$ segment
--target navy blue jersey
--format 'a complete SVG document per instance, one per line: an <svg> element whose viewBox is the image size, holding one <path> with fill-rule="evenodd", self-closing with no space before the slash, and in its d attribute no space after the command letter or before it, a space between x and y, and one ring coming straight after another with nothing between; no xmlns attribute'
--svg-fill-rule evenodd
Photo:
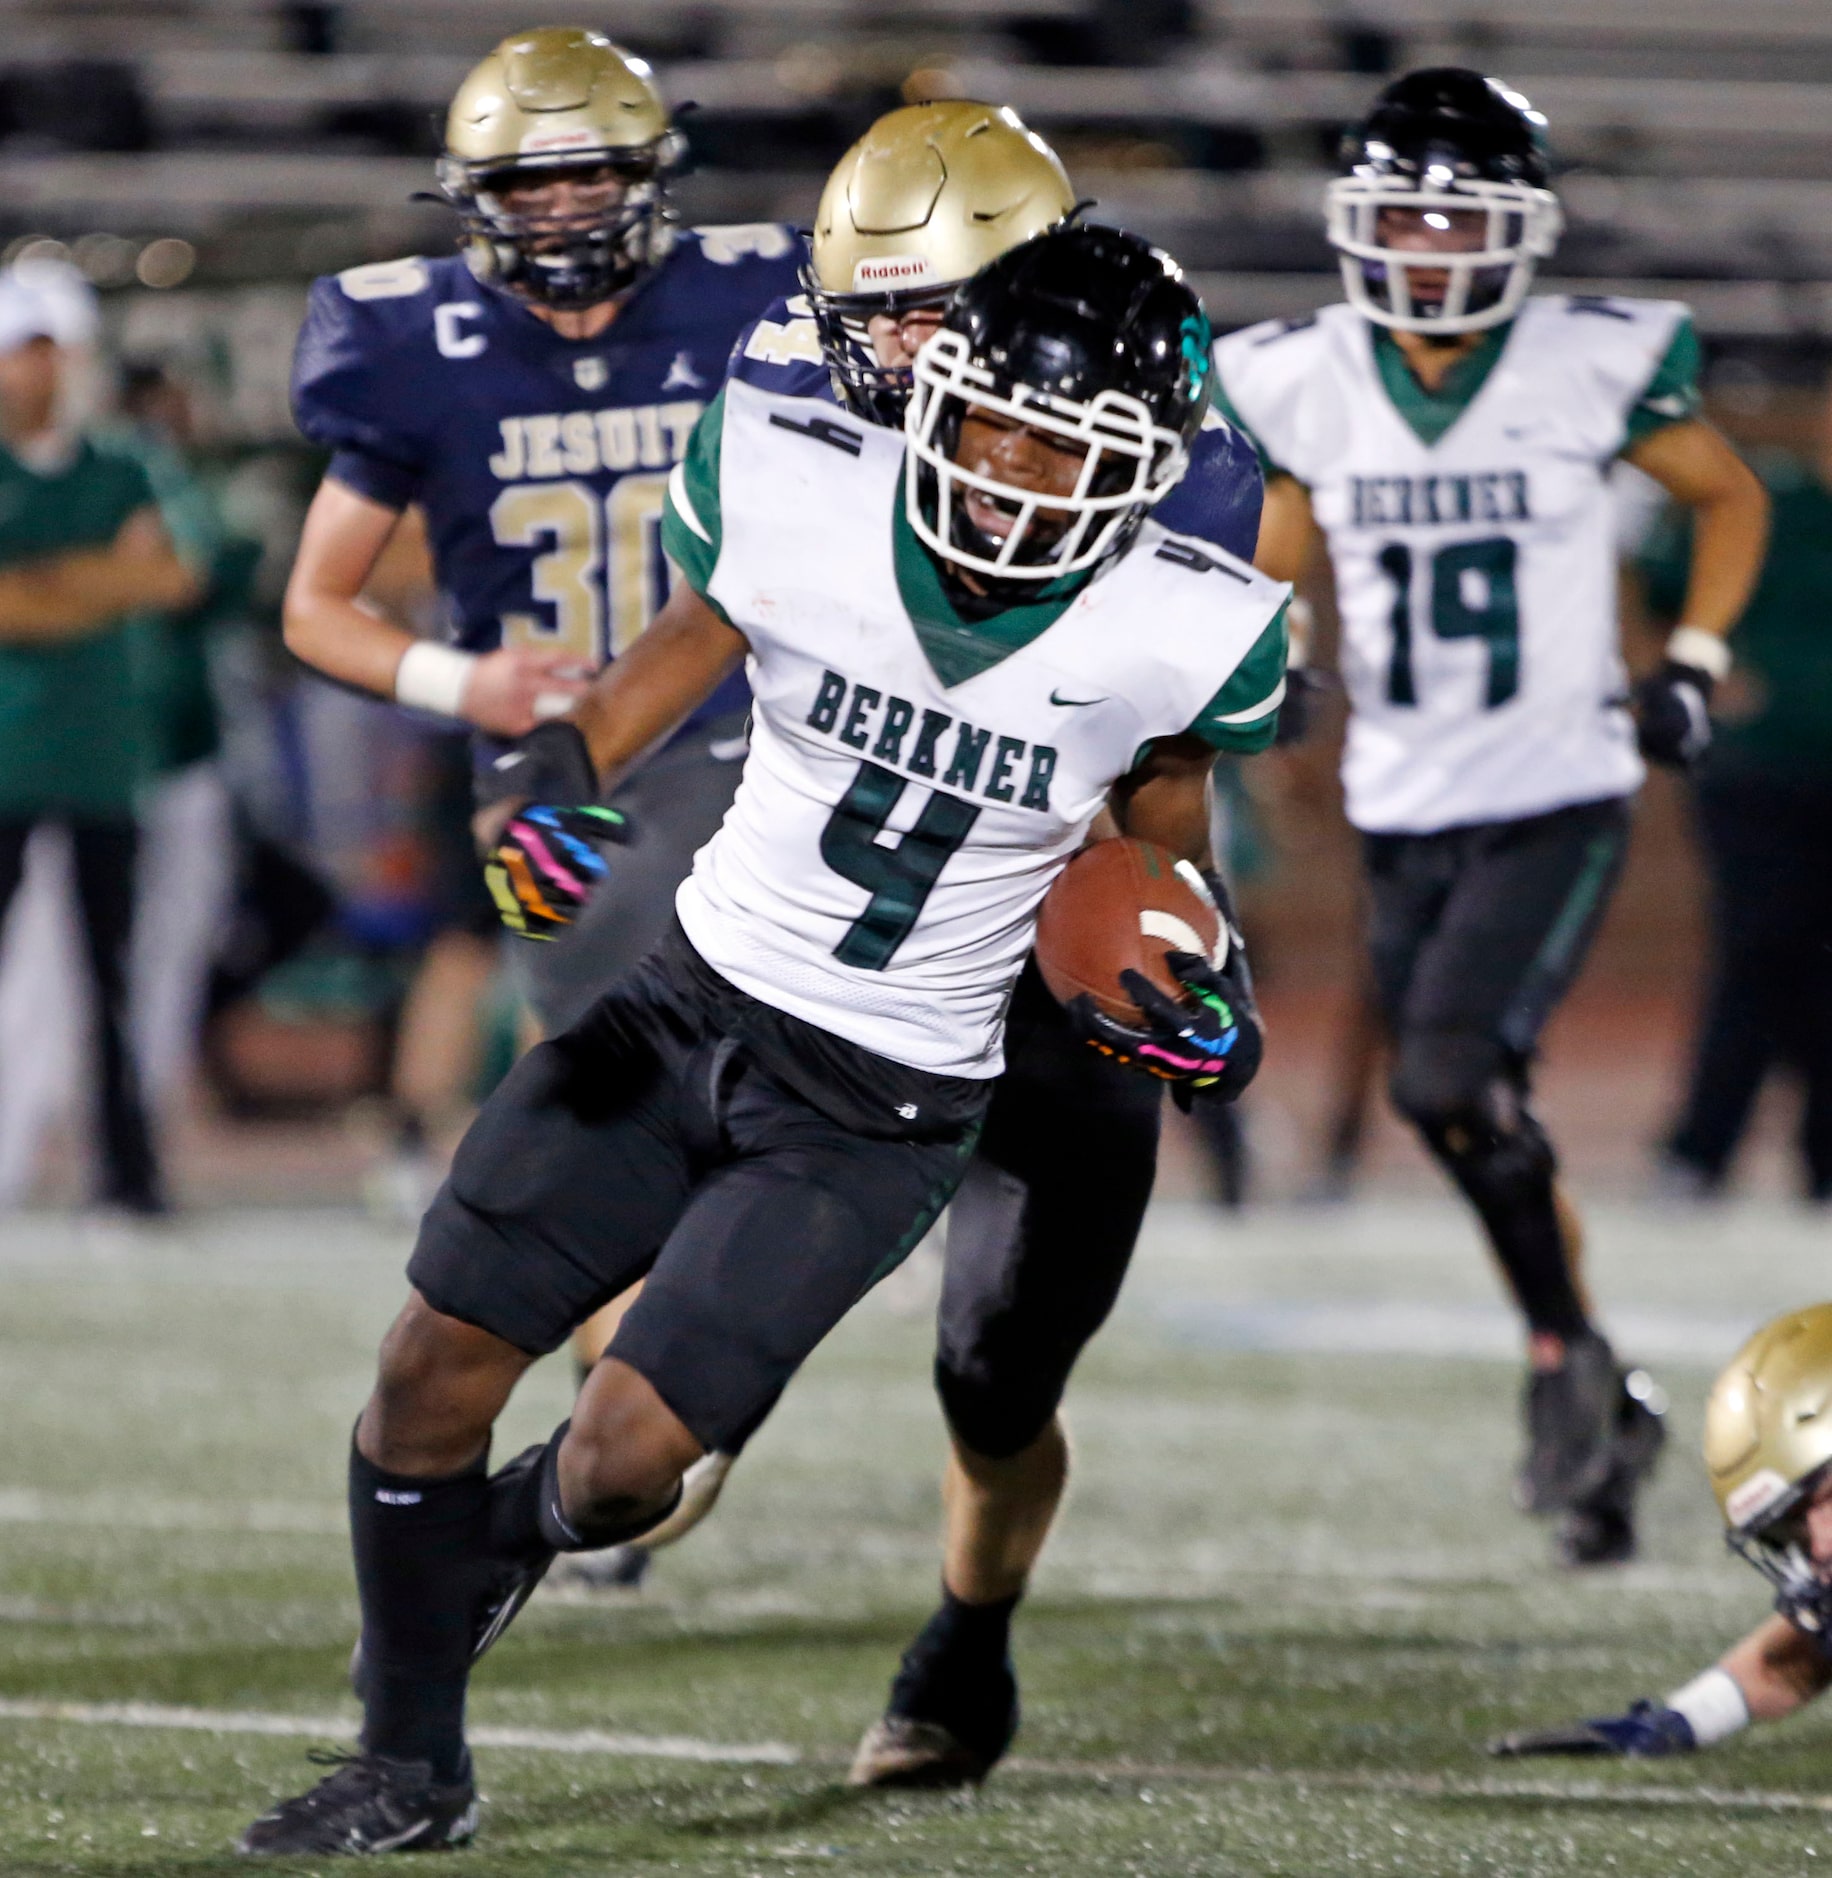
<svg viewBox="0 0 1832 1878"><path fill-rule="evenodd" d="M1254 445L1212 407L1191 449L1190 466L1181 482L1152 510L1152 519L1169 530L1211 541L1242 560L1251 561L1256 547L1263 496L1263 478ZM772 305L740 335L730 362L729 376L782 395L836 399L823 359L818 332L804 296L790 294Z"/></svg>
<svg viewBox="0 0 1832 1878"><path fill-rule="evenodd" d="M681 230L663 263L637 288L607 331L592 341L567 341L509 295L477 282L459 256L381 262L315 281L295 354L292 404L301 431L332 454L329 476L388 508L423 507L440 591L456 644L482 652L504 643L566 649L594 669L628 645L662 606L669 584L658 532L666 477L723 377L734 340L759 309L794 288L806 251L801 236L775 223ZM696 716L744 706L742 679L729 682Z"/></svg>

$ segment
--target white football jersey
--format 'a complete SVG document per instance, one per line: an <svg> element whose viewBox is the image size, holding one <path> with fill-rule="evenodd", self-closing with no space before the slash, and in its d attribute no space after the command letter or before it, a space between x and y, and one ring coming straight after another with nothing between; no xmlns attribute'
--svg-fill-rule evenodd
<svg viewBox="0 0 1832 1878"><path fill-rule="evenodd" d="M1419 832L1528 815L1632 792L1642 780L1618 639L1613 511L1606 480L1629 436L1631 412L1655 423L1692 414L1690 388L1664 400L1653 382L1688 326L1681 304L1551 295L1527 300L1475 394L1435 443L1426 443L1398 407L1378 367L1375 329L1347 305L1329 306L1313 319L1263 324L1222 338L1214 348L1222 394L1273 464L1306 485L1331 555L1342 628L1342 671L1352 708L1343 772L1349 819L1368 832Z"/></svg>
<svg viewBox="0 0 1832 1878"><path fill-rule="evenodd" d="M934 570L902 519L903 436L856 421L825 401L782 396L730 381L671 480L664 540L684 575L747 637L754 710L751 748L734 806L676 898L685 933L710 965L748 994L885 1057L933 1073L984 1079L1000 1072L1004 1007L1031 942L1039 902L1109 794L1153 740L1193 730L1217 748L1260 748L1270 737L1283 690L1285 588L1212 546L1147 525L1130 551L1065 601L1016 609L976 628L947 615ZM999 654L987 635L1023 635L1027 618L1033 636Z"/></svg>

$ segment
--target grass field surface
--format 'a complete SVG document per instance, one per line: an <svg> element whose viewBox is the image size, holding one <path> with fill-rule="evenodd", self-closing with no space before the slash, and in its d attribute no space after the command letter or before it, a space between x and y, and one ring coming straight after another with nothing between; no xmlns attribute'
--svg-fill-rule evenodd
<svg viewBox="0 0 1832 1878"><path fill-rule="evenodd" d="M1547 1564L1547 1533L1509 1510L1518 1380L1515 1335L1469 1229L1449 1204L1384 1202L1332 1212L1270 1211L1237 1223L1191 1206L1158 1208L1120 1314L1086 1362L1070 1404L1078 1465L1071 1503L1016 1630L1027 1717L1013 1761L974 1797L855 1795L843 1766L934 1592L940 1426L927 1386L933 1268L921 1258L860 1309L817 1356L740 1466L713 1521L662 1562L642 1595L545 1591L479 1672L473 1694L485 1826L453 1870L544 1878L592 1874L1251 1875L1832 1872L1832 1706L1684 1761L1627 1766L1486 1760L1486 1738L1671 1689L1765 1609L1760 1581L1725 1555L1695 1449L1710 1373L1764 1315L1832 1292L1824 1223L1772 1206L1684 1216L1600 1212L1591 1269L1620 1345L1650 1362L1673 1395L1673 1445L1649 1505L1643 1562L1576 1579ZM304 1754L354 1726L342 1680L355 1609L342 1521L343 1454L379 1333L399 1299L404 1242L346 1213L223 1214L154 1245L96 1245L50 1217L0 1222L0 1873L200 1875L248 1869L228 1845L253 1814L317 1776ZM567 1410L569 1375L558 1360L532 1374L500 1432L499 1455L544 1435Z"/></svg>

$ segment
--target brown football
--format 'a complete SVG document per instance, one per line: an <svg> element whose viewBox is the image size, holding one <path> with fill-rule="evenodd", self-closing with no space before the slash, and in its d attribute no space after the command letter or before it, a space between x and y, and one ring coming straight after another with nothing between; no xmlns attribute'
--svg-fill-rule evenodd
<svg viewBox="0 0 1832 1878"><path fill-rule="evenodd" d="M1141 1014L1120 983L1119 972L1132 968L1170 995L1179 995L1179 987L1164 960L1168 951L1188 951L1213 961L1221 940L1221 920L1196 871L1159 846L1127 837L1100 841L1079 852L1062 871L1043 901L1035 939L1037 963L1052 994L1065 1004L1084 991L1115 1020L1137 1024Z"/></svg>

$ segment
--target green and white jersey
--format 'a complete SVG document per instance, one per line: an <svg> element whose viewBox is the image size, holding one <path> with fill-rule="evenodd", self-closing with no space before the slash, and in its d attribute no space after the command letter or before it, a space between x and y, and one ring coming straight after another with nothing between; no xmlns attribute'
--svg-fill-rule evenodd
<svg viewBox="0 0 1832 1878"><path fill-rule="evenodd" d="M1419 832L1526 815L1632 792L1644 776L1626 703L1616 612L1617 561L1607 478L1615 457L1652 429L1696 414L1698 348L1685 307L1667 302L1548 295L1527 300L1516 319L1460 361L1437 395L1420 388L1390 335L1342 304L1307 319L1263 324L1222 338L1215 347L1219 401L1258 443L1266 463L1304 483L1329 546L1342 625L1342 671L1352 708L1343 772L1349 819L1368 832Z"/></svg>
<svg viewBox="0 0 1832 1878"><path fill-rule="evenodd" d="M1271 740L1283 687L1286 590L1212 546L1147 525L1123 560L978 623L961 618L903 517L903 436L857 422L826 401L779 396L733 380L706 413L669 485L663 544L682 574L747 638L754 707L751 748L734 806L676 897L686 935L709 964L750 995L892 1060L933 1073L985 1079L999 1073L1006 999L1031 944L1039 902L1118 780L1156 739L1193 731L1219 750L1257 750Z"/></svg>

